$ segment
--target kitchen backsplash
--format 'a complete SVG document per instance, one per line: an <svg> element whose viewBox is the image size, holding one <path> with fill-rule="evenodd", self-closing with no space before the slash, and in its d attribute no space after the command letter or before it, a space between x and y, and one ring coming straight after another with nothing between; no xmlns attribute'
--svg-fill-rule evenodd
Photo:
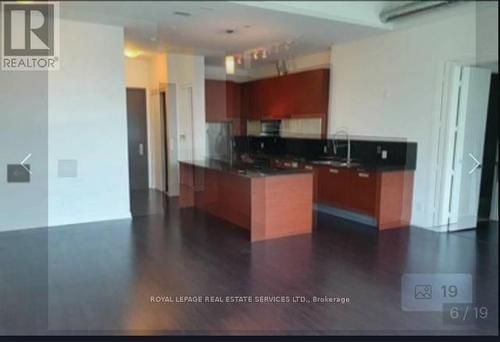
<svg viewBox="0 0 500 342"><path fill-rule="evenodd" d="M237 154L248 153L254 156L264 155L262 156L285 157L295 159L314 160L333 155L333 139L310 139L270 137L243 136L234 138L235 144L234 152ZM351 140L351 159L365 164L381 166L390 166L403 165L410 169L416 169L417 143L413 142L399 141L391 141L377 138L373 140L361 140L355 139ZM346 141L342 139L336 139L338 144L337 157L346 157Z"/></svg>

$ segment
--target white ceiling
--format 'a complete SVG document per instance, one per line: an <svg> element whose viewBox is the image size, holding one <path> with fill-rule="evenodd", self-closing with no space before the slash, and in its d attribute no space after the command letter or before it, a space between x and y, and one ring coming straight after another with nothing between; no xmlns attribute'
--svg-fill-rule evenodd
<svg viewBox="0 0 500 342"><path fill-rule="evenodd" d="M222 56L226 54L241 53L248 50L286 42L291 42L289 51L283 51L274 56L270 56L265 60L269 62L286 54L290 56L308 54L328 50L330 45L363 38L388 30L373 18L374 5L379 8L383 2L364 2L369 8L363 14L372 21L360 19L363 11L349 11L340 12L339 18L332 15L336 8L331 7L327 17L314 15L318 11L304 15L283 11L230 2L186 1L159 2L155 1L90 1L88 2L61 2L61 17L92 22L124 26L126 45L147 52L155 52L164 51L194 53L207 56L207 64L216 65L222 63ZM224 32L228 29L236 30L234 34L229 35ZM186 12L191 16L177 15L173 12ZM325 13L325 2L323 8Z"/></svg>

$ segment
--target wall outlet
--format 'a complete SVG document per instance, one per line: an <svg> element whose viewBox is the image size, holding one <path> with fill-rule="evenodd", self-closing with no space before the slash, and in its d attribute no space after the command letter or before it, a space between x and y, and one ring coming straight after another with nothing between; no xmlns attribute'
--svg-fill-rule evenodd
<svg viewBox="0 0 500 342"><path fill-rule="evenodd" d="M263 149L264 149L264 142L261 142L260 144L260 148Z"/></svg>
<svg viewBox="0 0 500 342"><path fill-rule="evenodd" d="M381 158L383 159L387 159L388 155L388 154L387 150L382 150L381 154Z"/></svg>

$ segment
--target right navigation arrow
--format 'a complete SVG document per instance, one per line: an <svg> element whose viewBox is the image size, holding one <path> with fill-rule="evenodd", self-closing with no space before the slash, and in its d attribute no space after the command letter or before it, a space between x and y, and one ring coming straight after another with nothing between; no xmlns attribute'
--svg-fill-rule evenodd
<svg viewBox="0 0 500 342"><path fill-rule="evenodd" d="M479 162L470 152L469 154L467 154L471 157L469 158L472 158L475 163L475 164L469 172L469 174L472 174L475 170L481 166L481 162Z"/></svg>

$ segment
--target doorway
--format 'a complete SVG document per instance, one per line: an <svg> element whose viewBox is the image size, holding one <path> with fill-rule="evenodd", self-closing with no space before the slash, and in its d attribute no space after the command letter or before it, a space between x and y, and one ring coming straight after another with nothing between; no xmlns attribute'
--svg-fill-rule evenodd
<svg viewBox="0 0 500 342"><path fill-rule="evenodd" d="M179 146L178 160L193 160L195 156L194 146L194 138L193 134L194 130L193 125L193 105L192 86L184 86L179 88L179 106L180 110L178 118Z"/></svg>
<svg viewBox="0 0 500 342"><path fill-rule="evenodd" d="M146 89L127 88L127 112L128 134L129 179L129 185L131 190L145 190L149 188L148 163L147 125L146 108Z"/></svg>
<svg viewBox="0 0 500 342"><path fill-rule="evenodd" d="M499 109L498 104L498 73L491 75L490 94L488 108L483 156L479 207L478 217L479 221L489 221L494 215L492 215L492 202L497 195L499 194L494 192L495 186L498 181L497 167L498 145L498 113Z"/></svg>
<svg viewBox="0 0 500 342"><path fill-rule="evenodd" d="M466 66L454 63L447 63L445 69L439 139L435 206L434 227L442 231L454 231L466 229L476 229L478 221L483 155L485 144L486 126L490 87L491 73L488 69Z"/></svg>
<svg viewBox="0 0 500 342"><path fill-rule="evenodd" d="M148 197L149 185L148 165L147 120L146 90L141 88L126 88L127 117L128 139L129 184L130 192L130 202L131 212L133 216L140 215L144 210L145 199Z"/></svg>

